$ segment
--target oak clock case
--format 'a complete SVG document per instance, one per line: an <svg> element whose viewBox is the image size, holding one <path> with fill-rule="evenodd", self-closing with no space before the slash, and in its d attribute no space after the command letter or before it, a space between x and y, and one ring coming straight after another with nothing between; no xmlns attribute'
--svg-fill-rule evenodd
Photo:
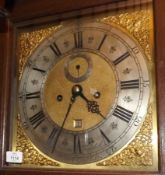
<svg viewBox="0 0 165 175"><path fill-rule="evenodd" d="M75 168L106 169L104 166L100 168L99 163L116 155L128 146L140 129L147 115L153 89L154 78L151 79L151 68L146 55L137 40L130 35L127 31L114 23L107 24L96 18L92 20L84 17L72 20L65 21L39 43L27 58L23 66L19 76L18 97L18 104L19 122L26 136L38 152L54 163L56 168Z"/></svg>

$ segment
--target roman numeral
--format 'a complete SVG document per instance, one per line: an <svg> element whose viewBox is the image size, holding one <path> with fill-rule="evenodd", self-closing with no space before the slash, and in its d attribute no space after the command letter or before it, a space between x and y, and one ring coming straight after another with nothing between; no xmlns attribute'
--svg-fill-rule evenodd
<svg viewBox="0 0 165 175"><path fill-rule="evenodd" d="M48 138L48 142L52 141L51 142L53 141L51 140L55 140L55 137L56 139L58 129L57 128L53 128L53 129Z"/></svg>
<svg viewBox="0 0 165 175"><path fill-rule="evenodd" d="M58 139L58 133L59 133L57 128L53 128L53 129L48 138L48 144L50 144L54 142L52 149L52 151L53 153Z"/></svg>
<svg viewBox="0 0 165 175"><path fill-rule="evenodd" d="M125 53L114 61L113 62L114 65L117 65L118 64L130 56L130 54L131 53L127 52Z"/></svg>
<svg viewBox="0 0 165 175"><path fill-rule="evenodd" d="M81 150L81 146L80 139L78 135L74 135L74 149L73 150L75 154L77 153L81 153L82 151Z"/></svg>
<svg viewBox="0 0 165 175"><path fill-rule="evenodd" d="M100 50L107 36L106 33L103 37L97 50Z"/></svg>
<svg viewBox="0 0 165 175"><path fill-rule="evenodd" d="M126 81L122 81L120 82L120 86L122 90L127 89L138 89L139 87L139 79L135 79L135 80Z"/></svg>
<svg viewBox="0 0 165 175"><path fill-rule="evenodd" d="M43 111L41 111L39 112L33 116L29 118L30 123L32 124L34 129L38 127L45 119L45 117Z"/></svg>
<svg viewBox="0 0 165 175"><path fill-rule="evenodd" d="M26 99L40 98L40 91L36 91L38 92L28 93L26 95Z"/></svg>
<svg viewBox="0 0 165 175"><path fill-rule="evenodd" d="M131 119L133 114L134 113L130 111L118 105L117 105L113 113L113 115L128 123Z"/></svg>
<svg viewBox="0 0 165 175"><path fill-rule="evenodd" d="M44 73L47 71L34 67L32 69L39 72Z"/></svg>
<svg viewBox="0 0 165 175"><path fill-rule="evenodd" d="M111 142L104 132L100 129L100 132L104 139L109 143Z"/></svg>
<svg viewBox="0 0 165 175"><path fill-rule="evenodd" d="M51 45L50 46L51 49L58 58L61 54L61 52L56 43L55 42Z"/></svg>
<svg viewBox="0 0 165 175"><path fill-rule="evenodd" d="M81 36L83 36L81 31L80 31L76 33L74 33L75 49L76 48L82 48L83 46L83 37Z"/></svg>

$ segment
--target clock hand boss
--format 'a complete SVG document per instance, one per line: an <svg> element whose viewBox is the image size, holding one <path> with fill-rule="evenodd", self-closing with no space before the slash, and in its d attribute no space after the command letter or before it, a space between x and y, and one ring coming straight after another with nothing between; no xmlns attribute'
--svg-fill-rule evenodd
<svg viewBox="0 0 165 175"><path fill-rule="evenodd" d="M79 96L86 101L88 109L88 111L94 113L98 114L104 119L106 119L102 114L99 109L99 106L96 101L91 101L87 99L83 93L83 88L79 85L75 85L74 87L73 85L72 92L73 94L73 90L76 94L76 96Z"/></svg>

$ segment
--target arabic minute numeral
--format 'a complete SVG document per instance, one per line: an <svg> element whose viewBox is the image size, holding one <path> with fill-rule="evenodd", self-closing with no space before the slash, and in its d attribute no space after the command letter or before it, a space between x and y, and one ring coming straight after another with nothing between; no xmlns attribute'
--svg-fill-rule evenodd
<svg viewBox="0 0 165 175"><path fill-rule="evenodd" d="M135 47L132 49L135 54L138 54L139 52L139 48L137 47Z"/></svg>
<svg viewBox="0 0 165 175"><path fill-rule="evenodd" d="M149 80L144 80L143 83L143 87L149 87Z"/></svg>
<svg viewBox="0 0 165 175"><path fill-rule="evenodd" d="M137 116L134 122L134 125L137 126L142 122L142 117L138 116Z"/></svg>

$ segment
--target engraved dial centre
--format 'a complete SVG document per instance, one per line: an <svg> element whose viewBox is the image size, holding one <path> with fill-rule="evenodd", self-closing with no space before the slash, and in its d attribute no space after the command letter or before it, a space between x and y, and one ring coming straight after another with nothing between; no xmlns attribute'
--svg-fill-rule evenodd
<svg viewBox="0 0 165 175"><path fill-rule="evenodd" d="M68 117L63 127L68 130L73 131L81 131L89 129L96 126L101 122L105 120L107 115L111 109L113 103L116 96L116 81L114 72L110 64L105 59L98 55L93 53L83 52L84 53L75 54L73 58L69 55L65 57L55 64L51 71L49 73L45 83L43 94L44 104L44 108L49 118L60 127L62 123L64 117L69 103L72 96L75 96L75 101L70 112ZM69 70L69 67L66 68L66 62L67 64L69 59L69 64L73 67L73 71L71 75L79 69L84 68L84 75L85 79L79 83L75 83L71 81L66 75L66 69ZM90 89L95 89L101 94L100 98L95 98L92 90ZM56 98L59 97L59 93L62 97L62 101ZM77 82L81 76L79 78L75 78ZM73 61L75 62L70 62L70 58ZM83 57L78 57L78 55ZM78 120L80 124L78 125Z"/></svg>

